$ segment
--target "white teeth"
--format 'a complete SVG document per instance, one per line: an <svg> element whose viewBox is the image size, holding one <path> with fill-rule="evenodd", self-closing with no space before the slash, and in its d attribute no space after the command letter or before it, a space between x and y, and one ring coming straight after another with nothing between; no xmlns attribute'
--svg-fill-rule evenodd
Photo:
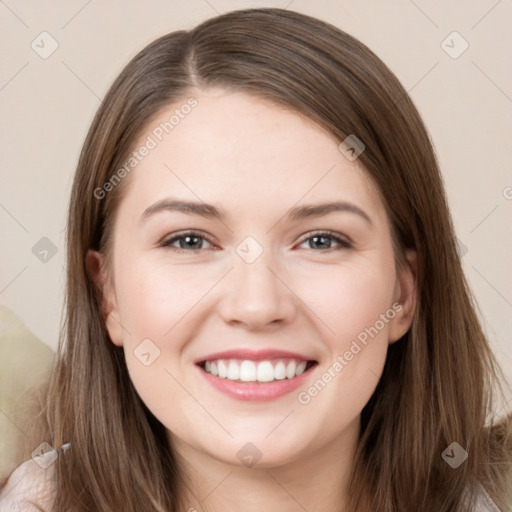
<svg viewBox="0 0 512 512"><path fill-rule="evenodd" d="M274 369L270 361L263 361L258 364L257 371L257 380L261 382L269 382L274 380Z"/></svg>
<svg viewBox="0 0 512 512"><path fill-rule="evenodd" d="M227 375L227 378L231 380L239 380L240 378L240 368L239 366L236 362L232 361L229 364Z"/></svg>
<svg viewBox="0 0 512 512"><path fill-rule="evenodd" d="M304 373L308 362L306 360L284 359L266 360L257 362L250 360L225 360L221 359L214 361L205 361L204 370L209 373L220 378L226 378L234 381L251 382L255 381L262 382L270 382L276 380L291 379Z"/></svg>
<svg viewBox="0 0 512 512"><path fill-rule="evenodd" d="M253 361L245 360L240 366L240 380L246 382L253 381L257 381L257 373L256 366Z"/></svg>
<svg viewBox="0 0 512 512"><path fill-rule="evenodd" d="M274 376L276 380L282 380L286 378L286 368L283 362L279 361L275 367L274 370Z"/></svg>
<svg viewBox="0 0 512 512"><path fill-rule="evenodd" d="M223 360L219 360L218 365L218 376L221 378L226 378L227 376L227 367Z"/></svg>
<svg viewBox="0 0 512 512"><path fill-rule="evenodd" d="M305 370L307 362L306 361L302 361L297 365L296 372L296 376L301 375Z"/></svg>
<svg viewBox="0 0 512 512"><path fill-rule="evenodd" d="M286 370L286 374L287 378L291 379L292 378L296 375L296 365L295 361L290 361L287 366Z"/></svg>

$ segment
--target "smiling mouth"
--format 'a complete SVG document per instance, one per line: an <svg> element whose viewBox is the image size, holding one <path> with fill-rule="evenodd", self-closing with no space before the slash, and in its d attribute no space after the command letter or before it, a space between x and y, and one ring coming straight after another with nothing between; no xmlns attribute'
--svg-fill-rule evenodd
<svg viewBox="0 0 512 512"><path fill-rule="evenodd" d="M243 383L255 382L260 383L268 383L293 379L308 371L319 363L312 360L307 361L294 358L277 358L275 359L263 360L259 361L235 359L220 359L208 361L203 361L197 364L202 370L211 375L234 382Z"/></svg>

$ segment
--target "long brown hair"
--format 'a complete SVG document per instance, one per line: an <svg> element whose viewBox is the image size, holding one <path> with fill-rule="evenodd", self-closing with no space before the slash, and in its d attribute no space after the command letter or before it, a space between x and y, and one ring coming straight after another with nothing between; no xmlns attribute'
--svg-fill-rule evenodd
<svg viewBox="0 0 512 512"><path fill-rule="evenodd" d="M398 262L407 248L417 251L417 310L409 333L389 348L383 375L361 418L361 435L350 486L350 508L355 511L365 495L370 497L372 510L428 512L467 511L481 483L501 506L505 508L505 474L510 465L510 427L492 425L497 407L493 398L500 381L499 369L480 326L473 299L462 270L442 181L429 135L414 104L393 74L372 51L351 36L326 23L298 13L277 9L252 9L231 12L206 21L191 31L176 31L153 42L129 62L105 96L84 143L74 181L68 217L66 319L48 395L46 440L55 447L71 441L71 449L58 459L57 510L91 511L177 511L185 484L162 425L143 404L130 381L122 350L109 340L100 309L100 299L84 262L89 248L108 254L114 216L127 179L99 200L93 192L110 180L126 159L142 129L165 105L183 100L196 88L216 86L256 95L310 117L341 141L354 133L367 147L358 158L381 192L393 230ZM451 442L458 442L470 455L461 466L453 470L441 456Z"/></svg>

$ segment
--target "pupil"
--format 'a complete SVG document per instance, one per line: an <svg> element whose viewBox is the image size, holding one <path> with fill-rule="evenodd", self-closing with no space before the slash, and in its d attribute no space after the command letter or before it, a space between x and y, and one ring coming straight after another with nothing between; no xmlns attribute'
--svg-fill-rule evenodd
<svg viewBox="0 0 512 512"><path fill-rule="evenodd" d="M323 240L324 242L325 243L320 242L320 245L325 246L321 248L331 248L329 247L330 243L330 239L326 237L322 236L314 236L312 239L316 245L318 243L316 242Z"/></svg>
<svg viewBox="0 0 512 512"><path fill-rule="evenodd" d="M194 236L185 236L183 239L184 243L180 244L181 248L197 248L201 246L201 241L200 237Z"/></svg>

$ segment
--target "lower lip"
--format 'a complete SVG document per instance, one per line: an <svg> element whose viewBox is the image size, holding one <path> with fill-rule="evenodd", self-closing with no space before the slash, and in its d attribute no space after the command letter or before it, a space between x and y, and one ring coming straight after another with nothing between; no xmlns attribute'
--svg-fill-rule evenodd
<svg viewBox="0 0 512 512"><path fill-rule="evenodd" d="M233 381L226 378L221 378L208 373L198 366L199 371L210 384L219 391L233 398L246 401L269 401L289 393L295 390L305 383L317 365L316 364L310 368L299 376L291 379L278 380L266 383L254 382L256 381L243 383Z"/></svg>

